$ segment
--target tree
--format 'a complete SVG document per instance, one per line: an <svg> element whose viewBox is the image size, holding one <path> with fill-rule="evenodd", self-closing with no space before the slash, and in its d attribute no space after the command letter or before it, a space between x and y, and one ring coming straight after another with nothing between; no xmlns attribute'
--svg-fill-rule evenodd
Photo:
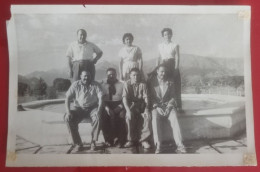
<svg viewBox="0 0 260 172"><path fill-rule="evenodd" d="M38 79L39 78L31 78L30 83L31 90L31 94L37 96L42 96L46 95L47 84L46 83L42 78Z"/></svg>
<svg viewBox="0 0 260 172"><path fill-rule="evenodd" d="M56 99L57 97L56 89L53 87L48 87L47 90L47 99Z"/></svg>
<svg viewBox="0 0 260 172"><path fill-rule="evenodd" d="M56 78L53 82L53 86L57 91L61 91L61 92L63 91L67 91L69 88L71 84L71 81L67 79L60 78Z"/></svg>
<svg viewBox="0 0 260 172"><path fill-rule="evenodd" d="M22 82L18 82L18 95L20 96L24 96L25 94L25 93L29 92L30 88L28 84Z"/></svg>

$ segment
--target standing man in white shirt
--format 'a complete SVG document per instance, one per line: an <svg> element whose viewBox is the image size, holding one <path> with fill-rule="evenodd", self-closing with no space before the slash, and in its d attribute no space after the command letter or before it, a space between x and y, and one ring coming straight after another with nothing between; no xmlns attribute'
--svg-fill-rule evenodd
<svg viewBox="0 0 260 172"><path fill-rule="evenodd" d="M90 42L86 40L87 36L87 32L83 29L79 29L77 32L77 41L71 43L67 51L66 55L68 59L69 73L69 77L73 79L73 82L78 80L80 79L80 75L83 70L89 71L91 75L92 80L95 80L95 65L97 62L101 57L103 53L100 48L93 43Z"/></svg>

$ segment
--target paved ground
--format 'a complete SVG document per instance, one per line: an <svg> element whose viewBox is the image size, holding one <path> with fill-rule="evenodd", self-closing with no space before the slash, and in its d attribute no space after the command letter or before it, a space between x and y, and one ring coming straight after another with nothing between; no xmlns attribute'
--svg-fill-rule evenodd
<svg viewBox="0 0 260 172"><path fill-rule="evenodd" d="M50 145L39 145L31 142L17 135L16 150L17 154L154 154L154 149L145 150L139 146L131 148L120 148L112 147L108 148L104 147L102 143L97 143L97 151L90 151L90 147L89 144L84 144L84 150L79 152L75 150L72 146L68 144ZM187 148L187 153L192 154L212 154L218 153L216 154L229 153L240 153L246 150L246 138L245 134L241 134L241 135L232 139L205 140L201 140L185 141L185 145ZM175 153L173 148L166 148L165 153Z"/></svg>

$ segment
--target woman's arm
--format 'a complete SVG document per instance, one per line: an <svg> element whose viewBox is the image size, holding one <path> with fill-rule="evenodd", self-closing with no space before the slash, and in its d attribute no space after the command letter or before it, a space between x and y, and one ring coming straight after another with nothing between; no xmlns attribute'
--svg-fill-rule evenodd
<svg viewBox="0 0 260 172"><path fill-rule="evenodd" d="M140 72L141 70L142 72L143 64L142 54L141 54L138 60L139 68Z"/></svg>
<svg viewBox="0 0 260 172"><path fill-rule="evenodd" d="M122 67L123 69L123 59L121 58L119 66L119 75L121 80L123 80Z"/></svg>
<svg viewBox="0 0 260 172"><path fill-rule="evenodd" d="M175 64L175 69L178 69L179 68L180 56L179 49L179 45L176 46L176 51Z"/></svg>

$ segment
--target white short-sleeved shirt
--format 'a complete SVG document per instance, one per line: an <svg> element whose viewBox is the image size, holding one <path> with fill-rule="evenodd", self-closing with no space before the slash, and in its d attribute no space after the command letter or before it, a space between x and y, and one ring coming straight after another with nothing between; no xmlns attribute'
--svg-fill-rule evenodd
<svg viewBox="0 0 260 172"><path fill-rule="evenodd" d="M69 89L66 93L66 96L70 98L74 99L74 106L76 107L87 108L97 104L99 99L102 98L103 94L100 84L95 81L91 81L93 82L87 88L84 84L83 85L81 80L80 80L73 82Z"/></svg>
<svg viewBox="0 0 260 172"><path fill-rule="evenodd" d="M140 48L137 46L133 45L130 47L125 46L120 49L122 50L120 50L118 55L120 56L118 57L121 57L124 63L129 61L133 62L137 62L137 60L138 60L142 57L142 53Z"/></svg>
<svg viewBox="0 0 260 172"><path fill-rule="evenodd" d="M100 48L94 44L90 42L86 42L82 44L77 41L76 41L72 43L71 43L67 51L66 56L70 58L71 58L72 61L85 60L91 60L93 59L93 55L94 53L97 54L101 52L102 52Z"/></svg>
<svg viewBox="0 0 260 172"><path fill-rule="evenodd" d="M166 60L171 58L175 58L177 52L176 48L177 49L178 44L172 42L166 43L164 42L158 45L160 46L158 46L160 57L163 59L161 60Z"/></svg>

